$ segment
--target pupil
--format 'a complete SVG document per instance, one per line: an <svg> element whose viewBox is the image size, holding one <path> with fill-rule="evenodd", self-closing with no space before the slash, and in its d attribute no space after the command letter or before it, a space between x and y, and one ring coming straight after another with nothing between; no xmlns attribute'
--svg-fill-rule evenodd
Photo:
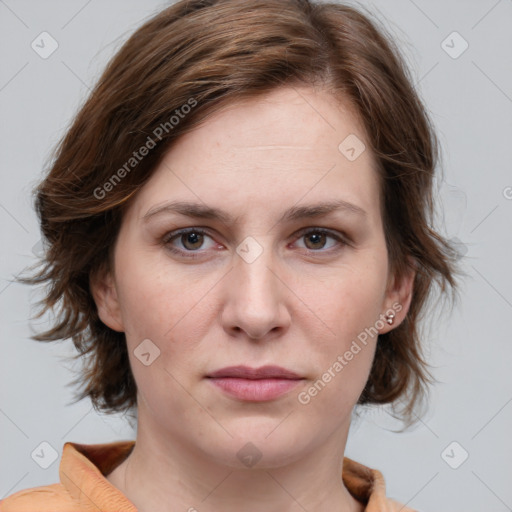
<svg viewBox="0 0 512 512"><path fill-rule="evenodd" d="M187 243L189 243L193 245L198 243L199 241L200 243L200 237L203 235L193 232L186 234L186 239Z"/></svg>
<svg viewBox="0 0 512 512"><path fill-rule="evenodd" d="M324 235L322 234L316 233L318 234L313 234L308 237L310 241L313 240L313 245L317 244L322 241L321 240Z"/></svg>

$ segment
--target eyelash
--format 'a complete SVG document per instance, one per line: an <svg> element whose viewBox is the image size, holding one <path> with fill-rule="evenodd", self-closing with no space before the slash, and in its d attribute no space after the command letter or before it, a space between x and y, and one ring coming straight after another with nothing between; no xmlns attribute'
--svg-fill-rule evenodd
<svg viewBox="0 0 512 512"><path fill-rule="evenodd" d="M167 233L162 239L161 243L172 253L177 254L186 258L195 259L202 257L202 253L199 251L184 251L171 246L170 243L181 236L190 233L194 233L208 236L212 238L208 231L201 228L191 227ZM346 237L331 231L324 228L306 228L298 233L297 240L309 234L319 234L326 235L336 240L341 246L327 250L318 250L304 249L310 253L314 253L331 254L340 250L342 247L350 245Z"/></svg>

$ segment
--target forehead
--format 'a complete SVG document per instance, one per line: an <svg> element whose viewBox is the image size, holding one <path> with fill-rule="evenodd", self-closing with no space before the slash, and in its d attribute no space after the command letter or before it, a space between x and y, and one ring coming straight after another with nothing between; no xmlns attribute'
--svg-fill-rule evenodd
<svg viewBox="0 0 512 512"><path fill-rule="evenodd" d="M171 199L192 200L225 209L233 209L238 218L251 207L258 209L262 215L271 211L278 215L283 208L302 202L341 199L355 204L366 210L378 210L378 183L374 159L368 147L363 126L350 104L341 102L326 91L304 87L285 87L259 97L229 105L205 120L202 124L176 141L139 194L134 206L138 218L144 216L148 209Z"/></svg>

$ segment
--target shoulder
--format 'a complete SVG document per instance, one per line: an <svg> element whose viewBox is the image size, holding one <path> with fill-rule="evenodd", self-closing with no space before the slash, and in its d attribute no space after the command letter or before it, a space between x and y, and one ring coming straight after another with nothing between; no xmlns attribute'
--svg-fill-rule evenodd
<svg viewBox="0 0 512 512"><path fill-rule="evenodd" d="M71 497L63 485L59 483L55 484L35 487L19 491L1 500L0 501L0 512L68 512L76 507L76 503Z"/></svg>

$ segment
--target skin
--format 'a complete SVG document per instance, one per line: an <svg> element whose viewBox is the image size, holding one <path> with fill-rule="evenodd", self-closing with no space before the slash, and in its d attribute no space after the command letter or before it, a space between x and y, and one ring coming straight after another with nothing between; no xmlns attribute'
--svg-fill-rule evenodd
<svg viewBox="0 0 512 512"><path fill-rule="evenodd" d="M413 274L397 279L388 273L388 260L379 202L379 187L373 154L367 148L355 161L349 161L337 147L350 133L365 141L365 131L351 108L325 91L304 86L279 88L262 97L229 106L177 141L126 212L115 247L113 270L94 277L91 285L102 321L114 330L125 332L133 372L138 388L138 427L135 449L107 478L141 510L182 511L193 507L199 511L354 511L363 509L342 484L341 470L352 410L367 381L378 337L374 337L307 405L300 404L297 394L310 388L350 347L357 335L377 322L394 303L402 305L392 326L380 321L380 334L400 325L410 304ZM227 396L204 377L212 371L239 363L254 367L275 363L305 377L298 387L275 400L251 403ZM144 215L171 200L191 201L219 208L234 216L233 222L192 218L165 211L143 220ZM341 199L364 210L364 214L343 210L324 217L277 222L287 208ZM146 367L133 352L147 338L159 348L161 354ZM235 251L248 236L256 240L263 252L250 264ZM236 455L250 441L263 457L249 468ZM165 235L187 227L201 227L209 232L195 240L183 235L172 240ZM346 244L328 236L315 238L314 228L325 228L345 238ZM200 256L196 259L171 253L170 247ZM300 233L306 227L314 233Z"/></svg>

